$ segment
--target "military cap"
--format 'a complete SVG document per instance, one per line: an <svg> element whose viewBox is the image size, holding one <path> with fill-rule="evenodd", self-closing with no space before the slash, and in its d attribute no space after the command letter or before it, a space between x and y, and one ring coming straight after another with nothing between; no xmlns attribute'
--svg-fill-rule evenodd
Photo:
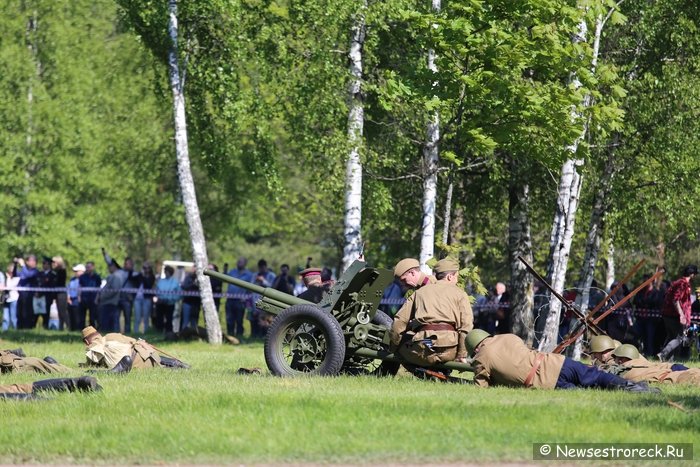
<svg viewBox="0 0 700 467"><path fill-rule="evenodd" d="M50 263L52 263L52 258L45 255L42 257L43 261L43 262Z"/></svg>
<svg viewBox="0 0 700 467"><path fill-rule="evenodd" d="M470 355L473 355L476 348L483 340L492 336L487 331L477 328L473 328L467 335L465 339L465 345Z"/></svg>
<svg viewBox="0 0 700 467"><path fill-rule="evenodd" d="M453 258L447 257L437 262L437 263L433 269L436 274L459 271L460 267L459 266L459 262Z"/></svg>
<svg viewBox="0 0 700 467"><path fill-rule="evenodd" d="M404 274L411 269L420 267L419 261L413 258L405 258L397 263L394 269L394 274L396 277L400 277Z"/></svg>
<svg viewBox="0 0 700 467"><path fill-rule="evenodd" d="M300 276L303 278L309 277L311 276L318 275L320 276L322 272L322 268L315 268L311 267L313 268L307 268L299 272Z"/></svg>
<svg viewBox="0 0 700 467"><path fill-rule="evenodd" d="M86 326L82 331L83 340L89 339L89 338L99 334L99 332L92 326Z"/></svg>
<svg viewBox="0 0 700 467"><path fill-rule="evenodd" d="M603 334L592 337L590 341L590 348L591 352L604 352L615 349L616 347L613 339L606 335Z"/></svg>
<svg viewBox="0 0 700 467"><path fill-rule="evenodd" d="M630 344L624 344L619 347L613 351L612 355L616 357L623 357L631 359L635 359L641 357L636 347Z"/></svg>

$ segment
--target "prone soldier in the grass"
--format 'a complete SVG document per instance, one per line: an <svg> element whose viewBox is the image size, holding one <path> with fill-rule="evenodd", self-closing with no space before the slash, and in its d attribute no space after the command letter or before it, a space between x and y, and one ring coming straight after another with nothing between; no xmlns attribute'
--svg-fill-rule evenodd
<svg viewBox="0 0 700 467"><path fill-rule="evenodd" d="M666 362L662 363L651 362L644 358L632 344L624 344L613 351L614 365L607 365L606 370L632 382L654 382L676 384L687 384L700 385L700 368L689 368L683 365Z"/></svg>
<svg viewBox="0 0 700 467"><path fill-rule="evenodd" d="M492 335L480 329L474 329L466 337L466 347L473 358L474 374L474 382L481 387L495 386L530 387L549 389L568 389L580 387L586 388L619 389L635 392L658 392L657 388L649 388L645 382L635 383L599 369L576 361L559 354L539 352L529 348L520 337L513 334Z"/></svg>
<svg viewBox="0 0 700 467"><path fill-rule="evenodd" d="M21 349L16 349L12 350L0 350L0 373L19 372L35 372L48 374L49 373L63 373L71 370L67 367L60 364L54 359L48 356L43 359L32 357L27 357Z"/></svg>
<svg viewBox="0 0 700 467"><path fill-rule="evenodd" d="M189 368L189 366L178 359L173 357L162 355L160 351L144 340L136 339L117 333L110 333L103 336L91 325L82 330L83 340L86 345L86 355L88 364L110 368L113 372L120 373L127 372L134 368L151 368L156 367L179 368Z"/></svg>
<svg viewBox="0 0 700 467"><path fill-rule="evenodd" d="M102 389L95 378L90 376L85 376L76 378L59 378L36 381L32 383L3 385L0 385L0 399L32 399L37 393L47 391L66 392L73 392L78 391L85 392L98 391Z"/></svg>

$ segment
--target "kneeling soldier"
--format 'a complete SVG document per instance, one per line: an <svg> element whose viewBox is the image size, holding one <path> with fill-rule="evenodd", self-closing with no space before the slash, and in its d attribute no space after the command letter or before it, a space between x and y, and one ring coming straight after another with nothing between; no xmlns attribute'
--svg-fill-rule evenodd
<svg viewBox="0 0 700 467"><path fill-rule="evenodd" d="M410 296L395 317L391 331L391 349L398 352L407 362L417 365L428 366L437 363L456 360L466 362L465 336L473 327L473 317L468 295L457 286L459 264L455 259L445 258L437 263L434 270L438 279L436 284L420 288Z"/></svg>
<svg viewBox="0 0 700 467"><path fill-rule="evenodd" d="M473 329L466 338L466 346L473 357L474 373L474 382L481 387L496 385L515 387L531 387L547 389L567 389L579 387L589 387L605 389L620 389L637 392L658 392L657 388L650 388L644 383L634 383L600 370L555 353L542 353L528 348L520 337L513 334L492 335L480 329Z"/></svg>

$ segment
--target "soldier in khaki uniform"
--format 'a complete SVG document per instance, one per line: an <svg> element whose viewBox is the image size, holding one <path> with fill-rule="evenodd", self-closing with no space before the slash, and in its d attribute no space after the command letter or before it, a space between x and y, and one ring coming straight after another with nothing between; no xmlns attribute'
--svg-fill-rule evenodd
<svg viewBox="0 0 700 467"><path fill-rule="evenodd" d="M657 363L651 362L639 354L638 350L632 345L628 344L624 344L613 352L613 357L617 365L611 367L607 370L617 374L627 380L635 382L654 382L676 384L674 383L700 385L700 368L688 368L681 364L665 363Z"/></svg>
<svg viewBox="0 0 700 467"><path fill-rule="evenodd" d="M323 298L324 293L328 290L328 287L324 285L321 275L323 269L310 267L303 270L299 273L307 289L307 290L299 294L298 298L306 300L313 303L320 303Z"/></svg>
<svg viewBox="0 0 700 467"><path fill-rule="evenodd" d="M158 351L145 340L132 338L118 333L109 333L103 336L91 325L82 330L83 339L86 345L86 356L89 364L107 367L118 372L126 372L132 368L150 368L157 367L180 368L189 368L188 365L175 358L160 355Z"/></svg>
<svg viewBox="0 0 700 467"><path fill-rule="evenodd" d="M659 392L654 388L650 388L644 383L635 383L568 358L559 354L538 352L527 347L521 338L513 334L492 335L480 329L476 329L467 334L466 345L472 357L475 370L474 382L481 387L495 386L526 387L549 389L569 389L579 387L591 387L605 389L620 389L637 392Z"/></svg>
<svg viewBox="0 0 700 467"><path fill-rule="evenodd" d="M60 364L50 357L45 357L45 359L41 359L34 357L19 356L11 351L4 350L0 350L0 372L4 373L13 372L35 372L48 374L51 373L63 373L71 370L67 367Z"/></svg>
<svg viewBox="0 0 700 467"><path fill-rule="evenodd" d="M420 270L420 265L419 261L413 258L405 258L397 263L394 269L394 276L399 279L404 289L412 290L416 290L426 285L437 283L437 279L435 276L427 275Z"/></svg>
<svg viewBox="0 0 700 467"><path fill-rule="evenodd" d="M618 347L613 339L606 335L600 335L590 338L590 354L593 360L592 364L597 367L599 367L612 361L612 352Z"/></svg>
<svg viewBox="0 0 700 467"><path fill-rule="evenodd" d="M392 351L397 351L407 362L418 365L431 365L435 363L457 360L466 362L466 348L464 342L465 335L473 328L473 315L468 295L457 286L459 264L455 259L447 258L438 262L434 268L438 279L435 284L428 287L422 287L409 297L395 317L390 335Z"/></svg>
<svg viewBox="0 0 700 467"><path fill-rule="evenodd" d="M77 378L65 378L41 380L31 383L22 384L0 385L0 398L32 398L23 396L30 396L43 391L57 391L61 392L66 391L70 392L81 391L98 391L102 389L99 385L94 377L86 376Z"/></svg>

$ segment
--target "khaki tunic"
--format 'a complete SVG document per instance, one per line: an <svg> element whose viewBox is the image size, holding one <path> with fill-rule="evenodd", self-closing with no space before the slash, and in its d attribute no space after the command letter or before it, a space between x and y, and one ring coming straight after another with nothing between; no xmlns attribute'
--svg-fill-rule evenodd
<svg viewBox="0 0 700 467"><path fill-rule="evenodd" d="M694 368L678 371L671 371L672 363L653 363L640 356L640 358L630 360L622 364L626 371L620 374L624 379L635 382L683 383L700 385L700 369Z"/></svg>
<svg viewBox="0 0 700 467"><path fill-rule="evenodd" d="M499 385L515 387L522 387L535 362L538 355L544 356L532 381L532 387L551 389L555 387L565 359L563 355L548 353L541 353L527 347L521 338L513 334L502 334L493 336L485 339L478 348L473 360L475 368L474 382L481 387L487 387L491 385Z"/></svg>
<svg viewBox="0 0 700 467"><path fill-rule="evenodd" d="M148 368L160 366L160 357L155 349L144 340L139 340L117 333L110 333L103 336L97 336L87 348L86 352L86 356L89 362L110 368L112 368L125 356L130 356L133 362L132 368Z"/></svg>
<svg viewBox="0 0 700 467"><path fill-rule="evenodd" d="M437 281L433 286L423 287L410 296L398 312L394 320L390 334L392 350L397 350L401 356L411 363L419 365L430 365L436 363L450 361L467 356L464 338L473 327L473 315L468 295L456 285L446 281ZM421 330L421 327L429 324L448 324L453 326L456 330ZM432 347L423 342L430 339Z"/></svg>
<svg viewBox="0 0 700 467"><path fill-rule="evenodd" d="M18 384L4 385L0 385L0 393L10 393L15 394L19 393L26 394L31 394L33 391L33 386L30 382L29 384Z"/></svg>
<svg viewBox="0 0 700 467"><path fill-rule="evenodd" d="M32 357L20 357L10 352L4 351L0 351L0 372L4 373L11 372L34 372L47 374L54 373L62 373L69 372L70 368L60 364L52 364L38 358Z"/></svg>

